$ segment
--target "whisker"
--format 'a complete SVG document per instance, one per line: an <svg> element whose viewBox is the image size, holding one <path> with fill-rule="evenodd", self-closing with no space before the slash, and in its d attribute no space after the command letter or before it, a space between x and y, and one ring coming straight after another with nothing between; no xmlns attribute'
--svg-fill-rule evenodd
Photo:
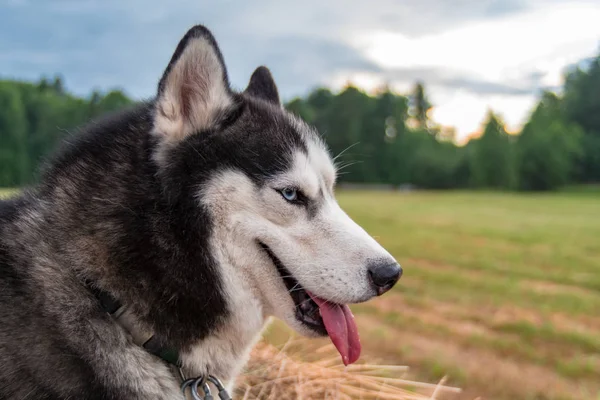
<svg viewBox="0 0 600 400"><path fill-rule="evenodd" d="M350 145L339 153L333 159L334 162L342 155L348 150L355 146L359 144L360 142L359 143L358 141L353 144Z"/></svg>
<svg viewBox="0 0 600 400"><path fill-rule="evenodd" d="M358 164L363 162L361 161L356 161L352 162L349 162L344 164L336 165L336 171L338 172L353 165Z"/></svg>

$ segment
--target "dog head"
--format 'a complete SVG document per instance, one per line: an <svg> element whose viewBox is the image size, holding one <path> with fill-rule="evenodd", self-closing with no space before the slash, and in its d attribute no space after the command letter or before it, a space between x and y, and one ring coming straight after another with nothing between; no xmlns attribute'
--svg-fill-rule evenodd
<svg viewBox="0 0 600 400"><path fill-rule="evenodd" d="M239 94L230 88L223 58L213 37L206 28L198 26L191 29L181 41L160 83L155 105L153 134L157 142L153 157L165 179L166 191L194 197L196 206L207 213L211 229L211 242L222 267L225 285L248 284L260 302L265 314L277 316L303 335L329 334L347 362L353 362L360 350L353 318L346 304L366 301L389 290L401 276L402 270L393 257L359 226L339 207L334 195L336 169L324 143L316 131L281 106L276 86L268 69L260 67L254 72L246 89Z"/></svg>

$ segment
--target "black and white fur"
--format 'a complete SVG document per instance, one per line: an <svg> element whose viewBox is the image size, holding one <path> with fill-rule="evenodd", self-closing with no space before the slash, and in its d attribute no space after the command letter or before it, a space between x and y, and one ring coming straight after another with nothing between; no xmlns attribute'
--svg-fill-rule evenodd
<svg viewBox="0 0 600 400"><path fill-rule="evenodd" d="M182 38L159 84L156 99L91 124L68 139L59 154L46 169L39 185L0 205L0 399L64 400L68 399L161 400L181 399L177 380L164 362L133 343L130 336L105 313L83 282L88 280L129 306L140 327L150 330L179 351L188 377L209 373L227 381L230 388L267 320L274 315L304 335L321 335L296 318L294 302L265 246L280 260L302 287L334 303L363 302L378 294L367 274L373 262L395 263L391 256L341 210L334 198L335 168L318 133L282 108L271 74L264 66L255 71L246 90L238 94L230 88L223 58L210 31L197 25ZM293 203L283 198L279 190L295 187L303 198Z"/></svg>

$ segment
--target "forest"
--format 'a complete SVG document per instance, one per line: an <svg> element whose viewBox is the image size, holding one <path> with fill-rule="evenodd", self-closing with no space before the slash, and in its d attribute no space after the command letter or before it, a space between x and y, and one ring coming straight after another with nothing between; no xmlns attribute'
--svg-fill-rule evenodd
<svg viewBox="0 0 600 400"><path fill-rule="evenodd" d="M337 94L326 88L315 89L306 97L293 99L284 105L318 129L325 139L339 165L340 182L387 184L396 187L406 185L427 189L445 189L458 188L539 191L555 190L568 185L600 182L600 55L566 71L563 88L555 92L543 92L520 132L508 133L501 117L490 109L482 124L481 131L465 144L456 144L453 128L439 126L429 118L432 105L427 97L426 83L417 82L411 93L399 94L384 87L375 93L366 93L350 83ZM106 113L120 109L135 103L122 91L94 92L85 99L66 92L62 76L51 79L43 78L36 82L0 80L0 187L19 187L34 182L41 165L54 151L61 140L75 133L77 127Z"/></svg>

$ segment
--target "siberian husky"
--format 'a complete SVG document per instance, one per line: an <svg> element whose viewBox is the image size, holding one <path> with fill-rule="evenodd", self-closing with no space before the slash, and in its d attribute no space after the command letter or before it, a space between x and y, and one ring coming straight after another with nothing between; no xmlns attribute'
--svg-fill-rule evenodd
<svg viewBox="0 0 600 400"><path fill-rule="evenodd" d="M174 362L186 376L216 376L230 388L267 320L274 315L304 336L330 336L346 365L357 360L361 350L356 324L347 304L364 302L391 289L403 272L392 256L342 211L334 197L336 170L325 145L316 130L283 108L273 79L267 67L256 68L244 92L231 90L221 51L211 33L204 26L195 26L181 39L162 77L154 99L93 123L69 139L44 172L39 184L0 205L0 399L65 400L69 399L154 400L181 399L179 378L168 365Z"/></svg>

